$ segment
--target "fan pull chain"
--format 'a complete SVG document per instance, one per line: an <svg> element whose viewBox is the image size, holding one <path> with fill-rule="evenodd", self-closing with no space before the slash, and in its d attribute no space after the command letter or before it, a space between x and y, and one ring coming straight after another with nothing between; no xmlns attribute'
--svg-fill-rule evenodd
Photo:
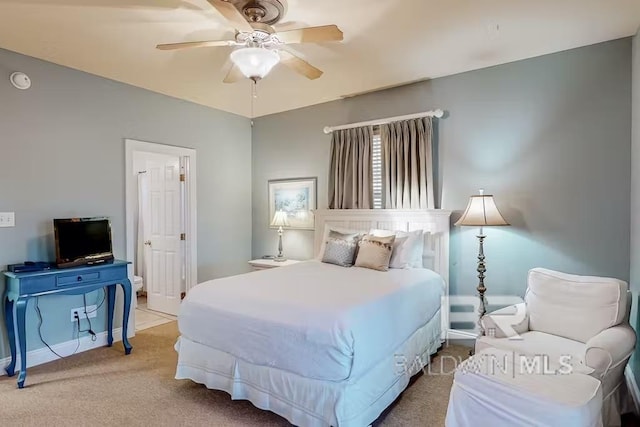
<svg viewBox="0 0 640 427"><path fill-rule="evenodd" d="M258 96L257 93L257 80L253 79L252 78L251 91L251 126L253 126L254 109L255 105L255 98L256 100Z"/></svg>

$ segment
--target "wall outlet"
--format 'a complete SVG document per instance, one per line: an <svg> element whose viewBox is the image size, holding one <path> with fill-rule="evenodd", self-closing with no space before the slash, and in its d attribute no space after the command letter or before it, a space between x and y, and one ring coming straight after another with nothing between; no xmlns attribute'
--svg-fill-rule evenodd
<svg viewBox="0 0 640 427"><path fill-rule="evenodd" d="M15 213L13 212L0 212L0 227L15 227Z"/></svg>
<svg viewBox="0 0 640 427"><path fill-rule="evenodd" d="M85 306L71 309L70 318L71 322L76 322L76 314L80 320L80 321L84 320L88 318L95 318L97 315L97 305L90 305L86 307L86 314L85 311Z"/></svg>

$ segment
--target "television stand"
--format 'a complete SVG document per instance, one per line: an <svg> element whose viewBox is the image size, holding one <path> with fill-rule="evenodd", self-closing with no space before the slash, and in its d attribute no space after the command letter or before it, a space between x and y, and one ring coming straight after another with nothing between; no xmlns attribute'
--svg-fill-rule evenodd
<svg viewBox="0 0 640 427"><path fill-rule="evenodd" d="M115 304L116 286L121 285L124 297L122 332L122 338L125 354L129 355L132 349L127 337L127 329L131 302L132 288L127 273L127 266L129 262L116 260L111 263L103 263L95 265L33 272L14 273L5 271L6 281L6 287L4 297L4 312L11 355L11 362L5 369L9 377L15 374L17 349L20 357L20 373L17 380L18 388L23 388L27 372L26 327L25 323L27 303L30 298L49 295L75 295L82 294L102 288L107 288L107 341L110 348L113 343L113 319ZM14 325L17 326L17 338L14 332Z"/></svg>

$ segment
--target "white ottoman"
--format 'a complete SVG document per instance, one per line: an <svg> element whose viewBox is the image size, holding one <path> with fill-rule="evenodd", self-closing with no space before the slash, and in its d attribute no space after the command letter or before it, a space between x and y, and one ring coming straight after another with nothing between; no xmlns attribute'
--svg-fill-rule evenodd
<svg viewBox="0 0 640 427"><path fill-rule="evenodd" d="M492 348L481 351L462 363L456 370L446 418L446 427L488 426L495 427L536 426L589 427L601 427L602 394L600 381L587 375L574 373L545 372L543 357L531 358L521 363L520 356L512 353Z"/></svg>

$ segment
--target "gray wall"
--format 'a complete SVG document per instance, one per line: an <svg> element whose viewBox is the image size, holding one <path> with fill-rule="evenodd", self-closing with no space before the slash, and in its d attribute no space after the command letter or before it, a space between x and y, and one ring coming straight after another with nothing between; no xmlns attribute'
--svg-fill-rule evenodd
<svg viewBox="0 0 640 427"><path fill-rule="evenodd" d="M253 136L253 257L275 253L277 244L276 232L268 228L267 199L267 179L302 176L318 176L319 208L326 208L330 136L323 134L322 127L442 108L449 114L437 123L439 167L438 185L442 208L456 211L455 220L466 206L469 195L482 188L495 195L498 206L513 226L487 229L486 247L488 296L498 294L523 295L528 268L541 266L573 273L602 275L628 279L629 273L631 82L631 38L619 40L415 84L256 119ZM451 239L451 294L474 294L477 281L475 272L477 251L476 229L453 227ZM286 231L284 239L285 256L303 259L312 256L313 233L308 231Z"/></svg>
<svg viewBox="0 0 640 427"><path fill-rule="evenodd" d="M125 138L196 148L198 164L198 277L200 281L245 271L251 252L251 130L248 119L154 93L0 49L0 207L0 211L15 211L16 228L0 228L0 270L7 264L31 260L51 260L55 258L52 235L52 217L108 215L112 221L115 256L125 259ZM44 317L43 332L50 345L76 338L68 316L70 308L82 306L82 296L41 297L40 305ZM36 334L37 318L30 302L27 321L29 351L43 346ZM33 87L21 92L10 85L8 76L18 69L32 77ZM8 355L4 326L0 328L0 359ZM94 324L95 330L104 330L104 306ZM102 298L102 292L90 293L87 303L92 304ZM0 293L4 291L4 282L0 282Z"/></svg>
<svg viewBox="0 0 640 427"><path fill-rule="evenodd" d="M631 316L632 324L636 330L640 332L640 312L637 307L640 302L640 217L638 213L640 209L640 32L633 38L632 57L632 146L631 156L632 160L631 183L631 227L630 284L634 299ZM640 384L640 347L636 347L636 352L631 361L631 366L638 384Z"/></svg>

